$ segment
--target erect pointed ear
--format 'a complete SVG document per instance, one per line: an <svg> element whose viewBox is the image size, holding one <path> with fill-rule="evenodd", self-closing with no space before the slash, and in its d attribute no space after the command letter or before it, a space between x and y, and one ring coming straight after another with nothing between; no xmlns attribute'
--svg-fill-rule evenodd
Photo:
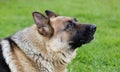
<svg viewBox="0 0 120 72"><path fill-rule="evenodd" d="M32 12L33 18L38 27L41 27L47 24L48 24L49 21L50 20L41 13L37 12L33 12L33 14Z"/></svg>
<svg viewBox="0 0 120 72"><path fill-rule="evenodd" d="M33 14L32 12L33 18L37 26L39 33L45 36L50 37L52 35L53 31L53 30L50 24L49 20L50 19L46 17L41 13L37 12L33 12Z"/></svg>
<svg viewBox="0 0 120 72"><path fill-rule="evenodd" d="M48 17L56 17L59 16L55 13L51 11L47 10L45 12Z"/></svg>

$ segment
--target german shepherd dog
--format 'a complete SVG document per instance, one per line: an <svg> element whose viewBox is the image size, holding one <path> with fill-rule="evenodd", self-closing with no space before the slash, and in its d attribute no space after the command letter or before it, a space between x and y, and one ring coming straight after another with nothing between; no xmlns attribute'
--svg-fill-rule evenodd
<svg viewBox="0 0 120 72"><path fill-rule="evenodd" d="M87 24L79 23L78 22L75 18L64 16L60 16L53 12L48 10L45 11L46 15L42 15L44 14L38 12L34 12L32 13L35 24L32 26L19 31L12 35L8 37L1 40L0 43L0 72L67 72L67 70L66 68L68 63L74 58L75 58L77 48L82 46L84 44L88 43L93 40L94 37L93 36L96 30L96 26L91 24Z"/></svg>

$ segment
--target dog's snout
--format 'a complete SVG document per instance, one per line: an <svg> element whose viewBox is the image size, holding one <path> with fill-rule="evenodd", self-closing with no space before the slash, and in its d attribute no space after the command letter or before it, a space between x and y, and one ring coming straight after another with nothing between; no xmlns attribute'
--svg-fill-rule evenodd
<svg viewBox="0 0 120 72"><path fill-rule="evenodd" d="M96 30L96 26L95 25L91 25L90 28L92 30Z"/></svg>
<svg viewBox="0 0 120 72"><path fill-rule="evenodd" d="M92 32L96 31L96 25L90 25L87 29L90 31L94 31Z"/></svg>

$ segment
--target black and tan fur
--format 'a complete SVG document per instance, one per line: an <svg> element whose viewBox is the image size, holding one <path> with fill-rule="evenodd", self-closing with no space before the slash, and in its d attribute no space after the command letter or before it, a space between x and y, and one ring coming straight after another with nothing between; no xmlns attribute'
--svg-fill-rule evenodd
<svg viewBox="0 0 120 72"><path fill-rule="evenodd" d="M95 25L85 24L78 23L76 19L71 17L61 16L59 16L53 12L47 10L45 11L46 15L46 16L41 13L37 12L33 12L33 18L35 22L36 23L32 26L24 29L17 32L13 35L0 41L0 72L67 72L67 68L66 70L67 65L75 56L77 48L86 43L90 42L93 38L94 33L96 29L96 27Z"/></svg>

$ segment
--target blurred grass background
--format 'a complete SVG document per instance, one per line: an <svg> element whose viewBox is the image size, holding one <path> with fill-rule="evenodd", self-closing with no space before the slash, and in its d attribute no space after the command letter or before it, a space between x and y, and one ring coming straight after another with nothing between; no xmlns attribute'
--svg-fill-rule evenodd
<svg viewBox="0 0 120 72"><path fill-rule="evenodd" d="M95 35L95 40L89 44L85 45L78 49L76 58L69 64L68 68L68 72L120 72L120 0L0 0L0 38L3 38L8 36L14 33L19 30L24 28L28 26L31 26L34 22L31 13L34 11L38 11L44 13L44 10L49 9L47 10L51 10L61 15L76 17L77 18L79 22L88 23L93 23L97 25L97 31Z"/></svg>

